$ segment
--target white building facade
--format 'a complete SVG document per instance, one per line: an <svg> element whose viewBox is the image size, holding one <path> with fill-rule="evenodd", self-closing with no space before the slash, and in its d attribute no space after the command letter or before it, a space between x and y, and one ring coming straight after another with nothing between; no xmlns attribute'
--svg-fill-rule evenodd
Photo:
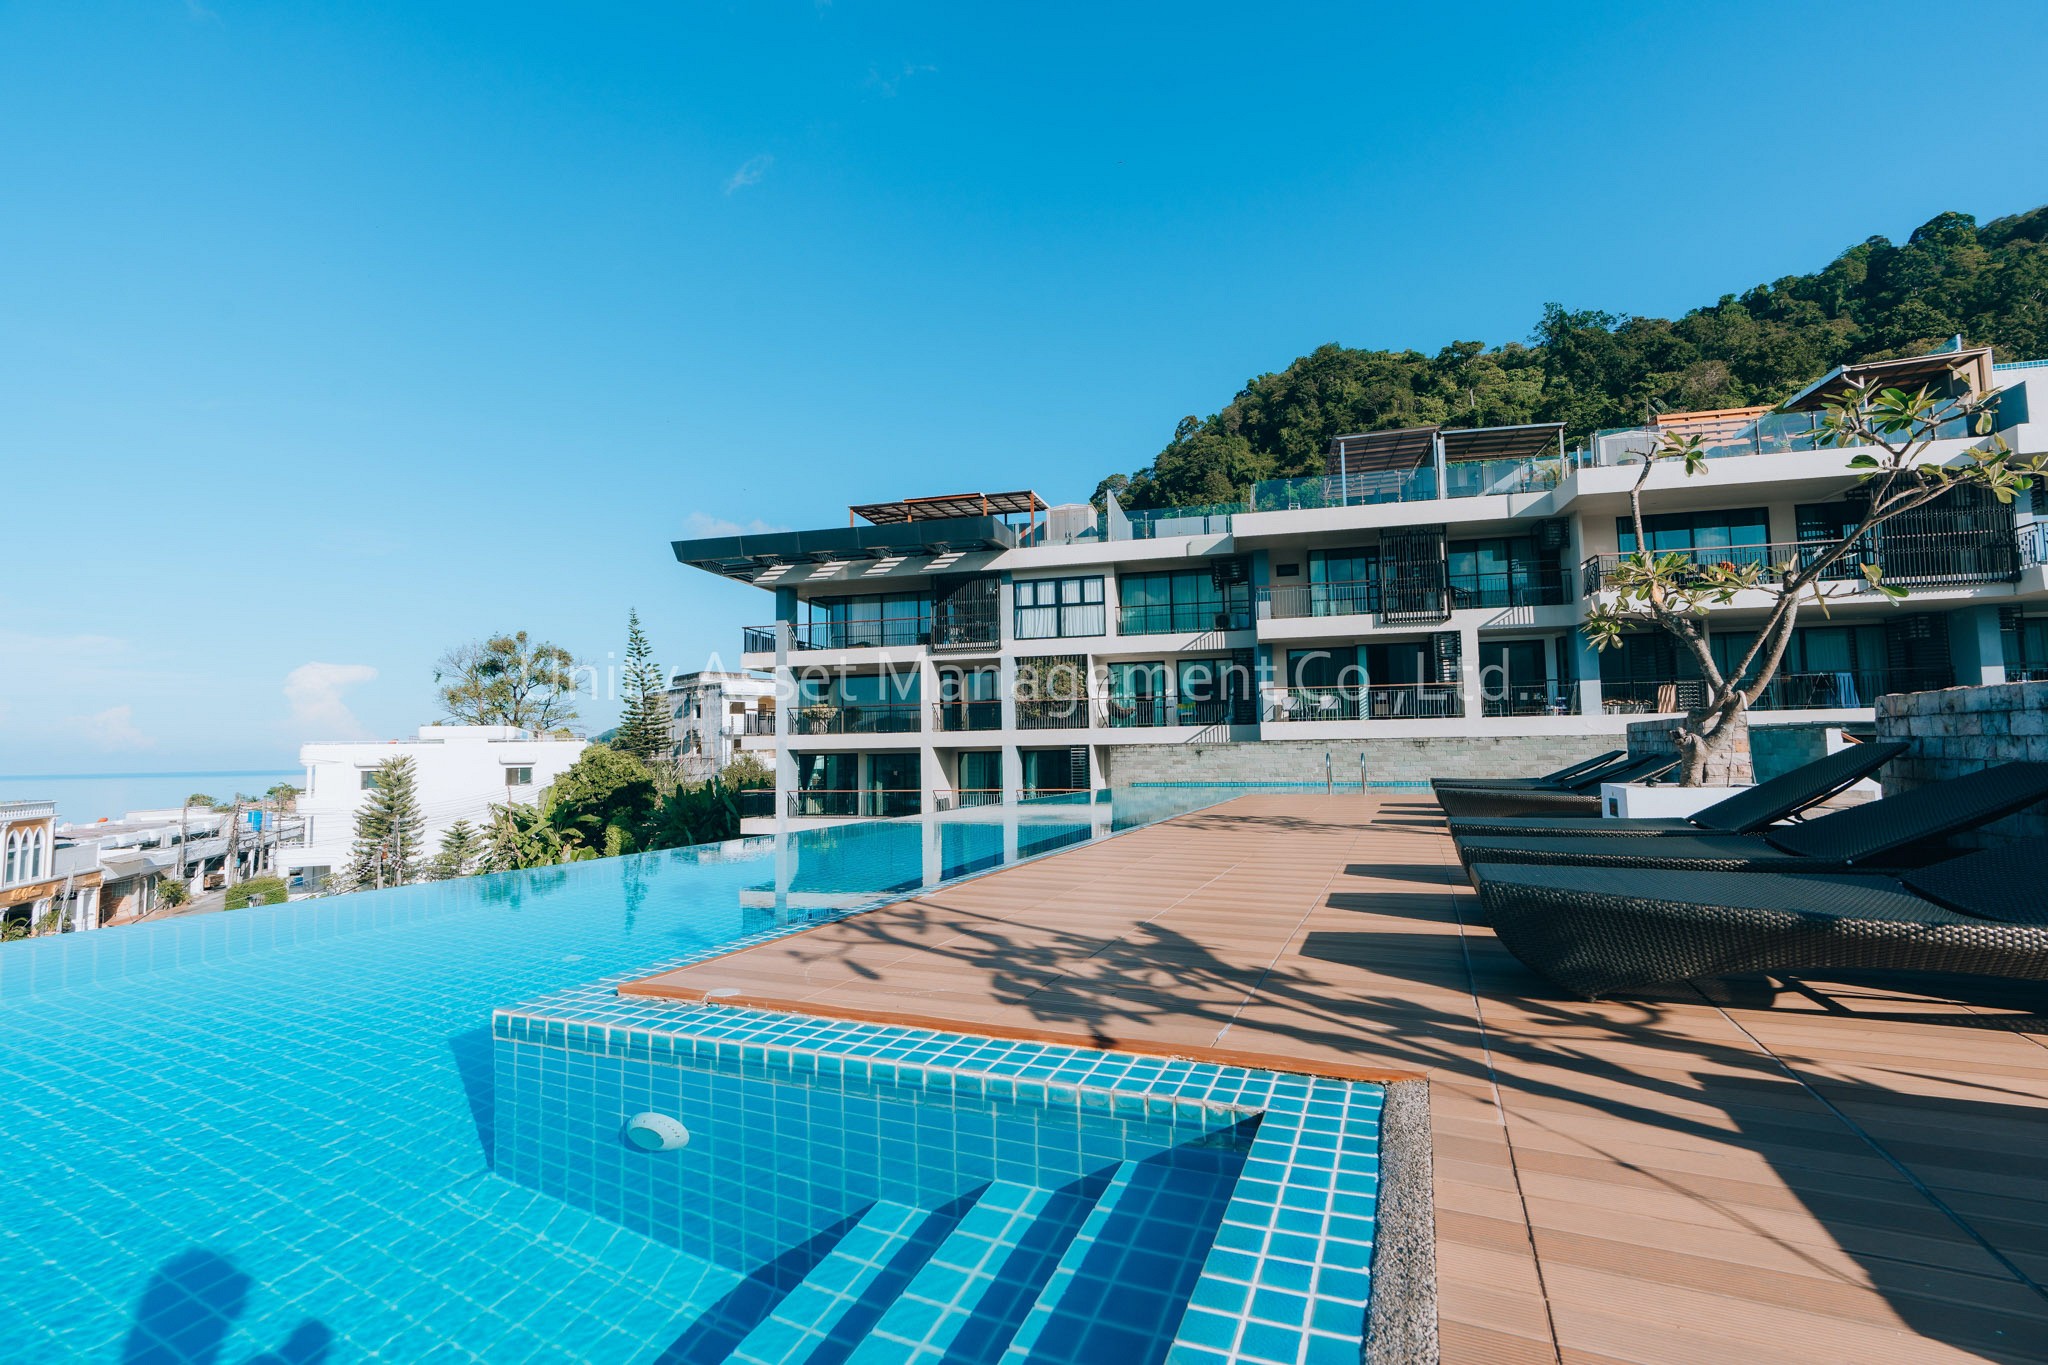
<svg viewBox="0 0 2048 1365"><path fill-rule="evenodd" d="M743 664L772 671L779 698L771 733L741 739L777 756L777 801L747 828L899 815L1145 780L1358 780L1363 769L1413 775L1496 770L1502 753L1577 755L1616 745L1630 721L1682 712L1705 696L1696 671L1650 628L1597 653L1579 630L1633 539L1627 496L1641 466L1629 456L1669 434L1700 434L1711 454L1702 476L1661 465L1644 497L1651 548L1722 562L1774 564L1839 536L1855 522L1853 455L1816 439L1821 406L1845 378L1837 370L1778 409L1666 415L1655 427L1601 433L1570 450L1559 426L1369 432L1333 440L1324 476L1260 483L1234 506L1145 512L1046 505L1030 492L921 499L856 507L848 527L676 542L680 562L773 592L774 622L745 631ZM1809 608L1751 724L1872 724L1878 694L2048 674L2048 522L2042 490L2009 506L1964 489L1889 525L1857 554L1911 594L1895 605L1849 568L1826 615ZM1884 386L1998 393L1997 432L2020 454L2048 453L2048 365L1996 365L1988 350L1960 350L1851 368ZM1761 592L1715 610L1716 648L1739 652L1769 601ZM1927 458L1958 461L1979 438L1957 425Z"/></svg>
<svg viewBox="0 0 2048 1365"><path fill-rule="evenodd" d="M720 772L738 756L747 740L754 741L755 755L771 767L774 762L772 747L762 750L758 741L771 741L775 732L775 681L766 674L708 670L672 675L665 695L669 718L670 758L685 781L701 782Z"/></svg>
<svg viewBox="0 0 2048 1365"><path fill-rule="evenodd" d="M381 763L400 757L412 759L418 803L424 822L423 845L415 860L423 862L438 849L442 834L459 820L480 828L488 822L490 805L533 803L553 780L576 761L587 745L583 740L540 736L512 727L425 725L410 740L317 742L301 746L305 788L295 804L303 832L301 843L278 850L280 870L294 894L318 892L348 864L354 841L356 816L374 789L374 771Z"/></svg>

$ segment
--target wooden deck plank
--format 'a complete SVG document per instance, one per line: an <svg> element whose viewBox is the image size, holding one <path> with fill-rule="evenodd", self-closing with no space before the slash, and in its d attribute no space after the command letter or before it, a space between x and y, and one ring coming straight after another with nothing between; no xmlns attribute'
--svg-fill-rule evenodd
<svg viewBox="0 0 2048 1365"><path fill-rule="evenodd" d="M1676 986L1594 1005L1568 999L1523 968L1486 931L1432 802L1265 793L974 879L919 898L622 988L628 992L734 1003L1355 1076L1428 1075L1434 1124L1441 1339L1446 1362L1764 1362L2048 1361L2048 1176L2038 1161L2048 1106L2048 992L2008 986L1955 998L1930 985L1746 979Z"/></svg>

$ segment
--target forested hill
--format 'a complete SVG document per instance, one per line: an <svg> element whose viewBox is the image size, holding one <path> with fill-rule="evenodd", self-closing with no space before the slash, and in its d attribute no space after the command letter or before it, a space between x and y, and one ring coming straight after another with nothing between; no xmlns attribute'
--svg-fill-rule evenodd
<svg viewBox="0 0 2048 1365"><path fill-rule="evenodd" d="M1652 400L1674 411L1777 402L1836 364L1926 351L1960 332L1970 344L1992 344L2002 359L2048 358L2048 206L1978 226L1971 215L1945 212L1915 231L1903 247L1877 236L1851 248L1818 273L1790 276L1670 320L1548 307L1527 344L1454 343L1436 354L1323 346L1277 372L1257 376L1217 414L1181 420L1169 445L1143 470L1103 480L1130 507L1182 506L1233 501L1254 480L1322 472L1326 443L1336 434L1430 424L1467 426L1562 420L1574 439L1599 428L1641 423Z"/></svg>

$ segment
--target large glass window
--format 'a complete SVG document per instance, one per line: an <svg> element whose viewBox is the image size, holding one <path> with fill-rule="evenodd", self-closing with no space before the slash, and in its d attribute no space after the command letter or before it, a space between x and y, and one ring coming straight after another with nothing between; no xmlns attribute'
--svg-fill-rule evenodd
<svg viewBox="0 0 2048 1365"><path fill-rule="evenodd" d="M1107 720L1111 727L1155 727L1167 724L1168 694L1165 663L1157 661L1112 663L1108 669L1109 697Z"/></svg>
<svg viewBox="0 0 2048 1365"><path fill-rule="evenodd" d="M811 600L809 604L810 623L800 634L799 643L813 648L904 647L922 644L928 631L931 604L929 596L919 593L867 594Z"/></svg>
<svg viewBox="0 0 2048 1365"><path fill-rule="evenodd" d="M1562 601L1562 582L1557 572L1554 557L1541 556L1528 536L1454 541L1447 546L1447 568L1452 605L1458 608L1524 606L1554 604Z"/></svg>
<svg viewBox="0 0 2048 1365"><path fill-rule="evenodd" d="M1377 548L1309 552L1308 614L1315 616L1360 614L1377 611L1379 595Z"/></svg>
<svg viewBox="0 0 2048 1365"><path fill-rule="evenodd" d="M1039 639L1105 635L1104 578L1094 576L1069 578L1020 581L1015 584L1014 636L1020 639Z"/></svg>
<svg viewBox="0 0 2048 1365"><path fill-rule="evenodd" d="M1652 552L1719 549L1766 545L1769 540L1768 520L1765 508L1663 513L1644 516L1644 529ZM1636 548L1632 520L1625 516L1617 519L1618 542L1622 553L1632 553Z"/></svg>
<svg viewBox="0 0 2048 1365"><path fill-rule="evenodd" d="M1120 607L1119 630L1124 634L1187 632L1250 628L1249 585L1241 581L1218 585L1209 569L1126 575L1119 580Z"/></svg>

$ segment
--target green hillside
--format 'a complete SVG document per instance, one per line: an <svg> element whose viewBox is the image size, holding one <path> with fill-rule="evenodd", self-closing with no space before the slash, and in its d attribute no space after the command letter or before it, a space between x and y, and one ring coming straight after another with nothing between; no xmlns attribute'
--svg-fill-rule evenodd
<svg viewBox="0 0 2048 1365"><path fill-rule="evenodd" d="M1549 305L1527 343L1456 342L1435 354L1322 346L1281 370L1254 378L1219 413L1182 419L1171 442L1142 470L1105 479L1096 494L1113 488L1131 508L1229 502L1257 479L1321 473L1326 442L1335 434L1436 423L1459 426L1562 420L1574 439L1599 428L1641 423L1653 402L1670 411L1776 402L1836 364L1926 351L1959 333L1973 344L1990 343L2003 358L2048 358L2048 206L1979 226L1970 214L1944 213L1916 230L1903 246L1872 236L1814 274L1788 276L1676 318L1626 317Z"/></svg>

